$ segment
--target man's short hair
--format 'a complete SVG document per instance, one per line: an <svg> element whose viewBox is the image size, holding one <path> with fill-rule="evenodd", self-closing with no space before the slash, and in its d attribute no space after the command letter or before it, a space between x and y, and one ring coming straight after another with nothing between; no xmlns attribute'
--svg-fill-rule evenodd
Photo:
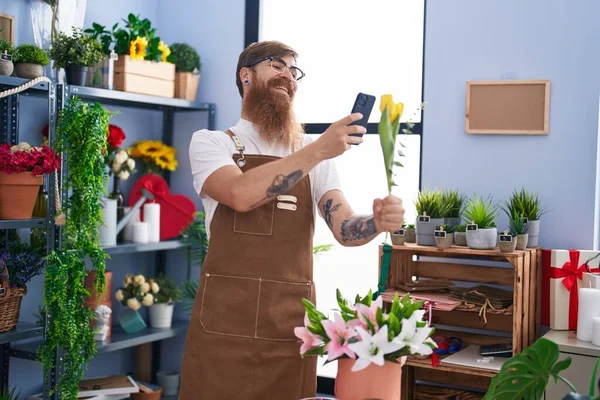
<svg viewBox="0 0 600 400"><path fill-rule="evenodd" d="M290 47L278 41L263 41L250 44L239 56L236 72L236 83L241 97L243 97L242 83L239 74L241 69L257 61L271 56L280 58L291 55L295 59L297 59L298 55L296 51Z"/></svg>

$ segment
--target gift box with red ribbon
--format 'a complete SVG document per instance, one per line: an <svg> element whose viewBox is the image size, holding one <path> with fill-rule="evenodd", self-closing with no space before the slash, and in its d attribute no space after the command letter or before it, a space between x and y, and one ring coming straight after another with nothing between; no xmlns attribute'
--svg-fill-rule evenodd
<svg viewBox="0 0 600 400"><path fill-rule="evenodd" d="M542 308L541 323L553 330L569 330L573 331L577 329L578 307L579 298L578 290L582 285L582 280L584 272L600 273L598 266L599 257L593 258L598 255L598 251L574 250L544 250L542 258Z"/></svg>

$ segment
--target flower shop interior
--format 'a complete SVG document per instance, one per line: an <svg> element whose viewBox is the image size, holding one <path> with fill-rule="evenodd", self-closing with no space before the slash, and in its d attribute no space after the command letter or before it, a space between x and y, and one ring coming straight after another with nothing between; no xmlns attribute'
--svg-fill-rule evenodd
<svg viewBox="0 0 600 400"><path fill-rule="evenodd" d="M600 171L600 47L599 3L595 1L378 0L374 1L192 0L0 0L0 400L59 399L395 399L591 399L600 397ZM243 107L235 76L239 55L251 43L274 40L287 44L299 53L294 67L287 64L290 80L299 78L293 108L311 141L317 141L330 125L358 109L367 112L362 142L332 159L344 195L356 214L372 215L376 198L400 197L404 208L404 224L359 246L340 245L324 218L316 215L312 254L316 304L298 298L295 313L301 316L284 340L298 345L292 374L299 383L300 360L317 359L315 387L307 391L287 387L278 377L272 387L258 379L253 388L235 387L233 376L221 376L222 382L202 386L201 372L183 361L189 332L203 323L191 317L209 245L203 202L194 188L190 143L194 134L225 130L237 124ZM286 60L263 58L278 75L287 74ZM236 290L230 290L228 314L237 313Z"/></svg>

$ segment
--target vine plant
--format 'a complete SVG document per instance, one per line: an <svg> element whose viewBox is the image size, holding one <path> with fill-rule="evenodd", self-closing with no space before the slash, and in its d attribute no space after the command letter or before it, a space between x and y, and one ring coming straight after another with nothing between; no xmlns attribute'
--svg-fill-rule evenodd
<svg viewBox="0 0 600 400"><path fill-rule="evenodd" d="M54 367L56 349L63 351L62 364L64 370L55 389L62 399L76 399L78 395L78 383L82 378L87 364L96 353L95 341L89 322L93 317L92 311L83 305L85 298L91 294L84 284L84 279L87 274L85 260L88 255L96 272L95 288L101 294L105 289L105 252L100 248L98 227L102 222L100 199L106 193L107 181L104 160L109 120L111 113L98 104L85 104L76 96L67 103L60 116L57 137L57 149L67 156L67 174L63 181L63 189L69 193L64 205L66 216L62 248L49 254L45 278L44 297L48 318L45 341L39 352L45 375Z"/></svg>

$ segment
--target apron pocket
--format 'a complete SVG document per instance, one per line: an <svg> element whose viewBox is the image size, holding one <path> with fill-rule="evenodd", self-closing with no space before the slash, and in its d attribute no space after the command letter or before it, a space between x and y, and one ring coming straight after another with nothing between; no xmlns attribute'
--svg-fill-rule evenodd
<svg viewBox="0 0 600 400"><path fill-rule="evenodd" d="M270 202L250 211L242 213L240 212L234 212L234 232L240 233L270 236L273 232L273 224L275 208L275 201L270 201Z"/></svg>
<svg viewBox="0 0 600 400"><path fill-rule="evenodd" d="M312 286L312 282L290 282L266 279L262 278L261 283L258 306L257 325L257 338L276 340L297 341L294 331L295 327L303 326L305 310L302 302L302 298L311 299Z"/></svg>
<svg viewBox="0 0 600 400"><path fill-rule="evenodd" d="M202 298L202 304L200 314L200 321L205 332L210 333L254 338L256 329L256 316L260 282L258 278L239 277L214 274L205 274Z"/></svg>

